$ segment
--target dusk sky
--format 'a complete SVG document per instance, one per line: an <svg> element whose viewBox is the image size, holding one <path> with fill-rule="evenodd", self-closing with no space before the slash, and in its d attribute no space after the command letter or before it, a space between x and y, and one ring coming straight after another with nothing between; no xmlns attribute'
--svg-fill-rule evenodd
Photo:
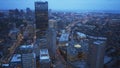
<svg viewBox="0 0 120 68"><path fill-rule="evenodd" d="M48 1L49 5L50 10L51 9L58 10L120 10L120 0L45 0ZM26 7L30 7L28 8L34 9L34 2L36 1L40 1L38 0L0 0L0 9L16 9L14 8L25 9ZM46 1L44 0L43 0L41 1Z"/></svg>

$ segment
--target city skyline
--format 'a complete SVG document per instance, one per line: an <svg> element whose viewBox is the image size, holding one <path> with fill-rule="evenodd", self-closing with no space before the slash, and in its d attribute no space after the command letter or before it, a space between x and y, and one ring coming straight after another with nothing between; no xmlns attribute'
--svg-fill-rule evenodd
<svg viewBox="0 0 120 68"><path fill-rule="evenodd" d="M57 1L53 0L16 0L18 1L14 0L10 0L4 1L5 0L0 0L1 1L0 4L3 6L0 6L1 11L3 8L3 10L10 9L16 9L14 8L22 9L26 9L28 7L32 9L34 9L34 2L37 1L48 1L49 5L49 9L58 10L66 10L64 11L69 10L120 10L119 3L120 5L120 1L118 0L83 0L85 1L81 0L72 0L70 1L66 0L62 1L58 0Z"/></svg>
<svg viewBox="0 0 120 68"><path fill-rule="evenodd" d="M118 4L119 4L119 1L117 0L113 3L113 0L112 0L108 2L108 0L84 0L86 1L78 0L70 1L66 0L62 1L49 0L45 1L37 0L38 1L32 0L16 0L18 1L12 0L1 0L0 3L1 4L0 8L0 68L120 68L120 54L120 42L119 44L120 38L120 33L119 35L120 29L119 30L120 22L120 12ZM49 4L49 9L48 7ZM35 8L34 10L32 9ZM5 10L2 9L7 9Z"/></svg>

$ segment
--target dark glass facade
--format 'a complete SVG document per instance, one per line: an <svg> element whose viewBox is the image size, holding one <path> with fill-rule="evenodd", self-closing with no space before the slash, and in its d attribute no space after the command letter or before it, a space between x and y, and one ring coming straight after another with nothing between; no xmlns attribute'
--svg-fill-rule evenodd
<svg viewBox="0 0 120 68"><path fill-rule="evenodd" d="M48 27L48 2L43 2L39 1L41 2L35 2L35 13L36 25L36 29L38 29L38 32L36 33L37 37L41 37L45 35L46 33L46 31Z"/></svg>

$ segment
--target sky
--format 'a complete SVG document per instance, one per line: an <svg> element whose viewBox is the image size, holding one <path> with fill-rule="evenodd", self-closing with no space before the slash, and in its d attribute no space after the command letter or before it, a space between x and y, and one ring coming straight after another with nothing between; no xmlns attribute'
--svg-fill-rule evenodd
<svg viewBox="0 0 120 68"><path fill-rule="evenodd" d="M119 8L120 4L120 0L41 0L44 1L48 1L49 5L49 9L58 10L120 10L120 6ZM14 8L25 9L27 7L32 8L30 9L34 9L34 2L37 1L41 1L39 0L0 0L0 9L16 9Z"/></svg>

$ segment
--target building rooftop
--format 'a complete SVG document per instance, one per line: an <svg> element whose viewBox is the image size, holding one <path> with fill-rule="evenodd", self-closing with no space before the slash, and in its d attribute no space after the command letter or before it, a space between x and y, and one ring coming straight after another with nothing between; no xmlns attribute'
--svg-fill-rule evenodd
<svg viewBox="0 0 120 68"><path fill-rule="evenodd" d="M13 33L15 33L19 32L19 29L15 28L11 30L10 29L10 34Z"/></svg>
<svg viewBox="0 0 120 68"><path fill-rule="evenodd" d="M48 54L48 49L41 49L40 52L40 61L43 62L49 62L50 61L49 52Z"/></svg>
<svg viewBox="0 0 120 68"><path fill-rule="evenodd" d="M22 49L33 48L33 44L31 45L22 45L20 48Z"/></svg>
<svg viewBox="0 0 120 68"><path fill-rule="evenodd" d="M49 59L49 56L48 49L41 49L40 52L40 59Z"/></svg>
<svg viewBox="0 0 120 68"><path fill-rule="evenodd" d="M14 54L11 60L11 62L20 62L21 60L21 55L19 54Z"/></svg>
<svg viewBox="0 0 120 68"><path fill-rule="evenodd" d="M105 56L104 59L104 64L105 64L111 61L113 59L111 57Z"/></svg>
<svg viewBox="0 0 120 68"><path fill-rule="evenodd" d="M98 40L92 43L95 43L93 44L100 45L104 43L104 41L102 41Z"/></svg>
<svg viewBox="0 0 120 68"><path fill-rule="evenodd" d="M81 48L81 45L79 44L74 45L75 48Z"/></svg>
<svg viewBox="0 0 120 68"><path fill-rule="evenodd" d="M99 37L87 35L89 38L94 39L104 40L108 40L107 39L106 37Z"/></svg>
<svg viewBox="0 0 120 68"><path fill-rule="evenodd" d="M9 64L2 64L3 67L9 67Z"/></svg>
<svg viewBox="0 0 120 68"><path fill-rule="evenodd" d="M69 40L69 34L67 33L63 33L60 38L59 40L60 42L64 42Z"/></svg>
<svg viewBox="0 0 120 68"><path fill-rule="evenodd" d="M81 38L86 38L86 34L79 32L77 32L77 35Z"/></svg>
<svg viewBox="0 0 120 68"><path fill-rule="evenodd" d="M36 0L35 3L40 4L44 4L48 2L46 1L40 0Z"/></svg>

